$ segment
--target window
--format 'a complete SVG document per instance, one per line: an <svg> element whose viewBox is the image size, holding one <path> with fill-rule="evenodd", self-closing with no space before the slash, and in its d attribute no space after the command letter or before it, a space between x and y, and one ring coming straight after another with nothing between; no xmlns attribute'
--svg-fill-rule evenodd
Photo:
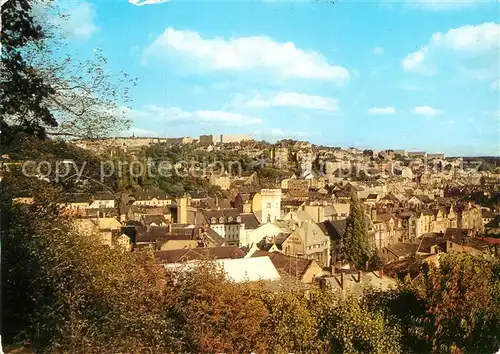
<svg viewBox="0 0 500 354"><path fill-rule="evenodd" d="M236 222L240 223L241 222L241 218L242 217L238 216L237 215Z"/></svg>
<svg viewBox="0 0 500 354"><path fill-rule="evenodd" d="M222 217L219 218L219 223L224 223L224 218Z"/></svg>
<svg viewBox="0 0 500 354"><path fill-rule="evenodd" d="M266 206L269 210L271 207L271 203L269 202L267 202Z"/></svg>
<svg viewBox="0 0 500 354"><path fill-rule="evenodd" d="M233 222L233 218L231 216L229 217L228 218L228 222L231 222L229 223Z"/></svg>
<svg viewBox="0 0 500 354"><path fill-rule="evenodd" d="M216 218L214 217L211 218L211 223L216 223Z"/></svg>

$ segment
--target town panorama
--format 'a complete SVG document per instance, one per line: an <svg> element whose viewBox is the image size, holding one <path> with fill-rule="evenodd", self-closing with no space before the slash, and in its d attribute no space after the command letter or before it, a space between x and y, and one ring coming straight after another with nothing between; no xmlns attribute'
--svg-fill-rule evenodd
<svg viewBox="0 0 500 354"><path fill-rule="evenodd" d="M7 0L2 5L2 79L0 133L0 223L2 264L1 351L8 353L264 353L277 354L378 353L500 353L500 167L499 104L500 2L487 1L305 2L184 2L179 0L65 1Z"/></svg>

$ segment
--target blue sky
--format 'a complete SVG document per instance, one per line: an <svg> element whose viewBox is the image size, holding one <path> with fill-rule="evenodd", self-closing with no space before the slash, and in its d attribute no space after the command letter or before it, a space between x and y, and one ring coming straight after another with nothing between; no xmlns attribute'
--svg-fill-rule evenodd
<svg viewBox="0 0 500 354"><path fill-rule="evenodd" d="M365 148L421 149L455 155L499 155L500 116L499 81L500 2L455 2L449 1L417 2L403 1L381 2L372 1L302 2L224 2L171 0L167 2L132 0L128 1L67 2L60 5L72 16L65 25L71 37L71 48L83 56L100 47L109 58L109 70L122 70L139 79L133 91L133 108L129 113L133 121L131 131L137 136L195 136L211 133L248 133L259 139L274 140L284 138L294 138L332 146L355 146Z"/></svg>

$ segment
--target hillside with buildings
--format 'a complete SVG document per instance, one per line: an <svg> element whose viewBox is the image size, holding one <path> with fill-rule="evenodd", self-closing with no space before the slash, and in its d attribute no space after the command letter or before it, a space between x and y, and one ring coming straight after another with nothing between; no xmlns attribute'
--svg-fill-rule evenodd
<svg viewBox="0 0 500 354"><path fill-rule="evenodd" d="M485 172L470 164L462 165L460 159L440 156L322 147L299 141L283 141L275 144L246 140L239 142L210 144L150 141L144 146L131 146L130 150L114 146L97 150L59 141L38 142L39 146L28 155L17 145L2 157L3 185L9 207L19 220L30 214L25 225L44 235L40 244L14 228L6 244L17 253L39 251L42 262L61 261L79 269L75 262L94 265L86 276L96 283L91 290L83 282L86 302L102 296L98 286L104 273L111 279L106 291L125 292L116 277L123 273L113 271L108 274L109 267L127 267L138 284L130 289L157 302L134 311L127 321L115 319L106 322L105 333L116 326L136 326L143 316L159 316L163 308L185 308L178 315L191 321L200 321L193 303L183 303L184 296L211 296L213 301L227 301L226 296L237 297L242 304L252 300L265 318L248 318L249 325L267 326L274 316L272 308L288 300L303 307L300 319L315 318L317 330L333 330L332 337L317 337L311 333L302 344L270 339L261 342L264 349L285 347L289 350L320 353L330 339L347 341L345 345L381 346L381 352L430 351L433 347L418 335L402 334L406 328L380 315L378 306L391 306L383 302L436 285L423 278L430 268L434 277L452 277L472 271L470 262L484 262L478 284L466 283L488 295L492 290L489 270L497 262L500 243L500 174L492 168ZM311 306L326 306L332 303L347 316L360 311L364 325L372 326L375 320L383 324L372 337L360 340L344 336L337 325L323 328L320 321L330 310L310 310ZM92 159L92 176L82 175L81 180L67 185L52 174L24 175L20 173L29 161L44 159L55 164L62 157L76 166L83 159ZM178 324L175 331L193 331L194 344L177 332L155 342L158 347L188 350L235 348L255 351L257 344L239 345L232 341L213 342L215 331L205 340L196 327L185 328ZM139 164L150 159L156 164L167 160L174 168L171 176L125 174L118 177L106 171L107 179L99 180L99 163L117 163L124 157ZM359 237L365 240L369 251L365 264L346 260L346 245L356 232L352 227L356 222L363 224ZM423 306L430 308L441 300L419 294L419 305L413 304L415 329L426 315L418 310ZM121 334L111 348L132 344L127 330L116 329L112 332ZM108 303L117 311L130 311L122 306L134 306L136 299ZM169 298L157 293L150 280L168 286ZM446 339L434 334L434 325L425 329L426 336L434 335L443 345L450 345ZM86 346L102 346L99 338L87 335L77 340L95 340ZM491 309L493 300L482 302L474 297L479 312L486 306ZM238 172L220 171L236 162L243 166ZM164 331L163 323L157 319L146 328ZM152 346L152 342L139 329L141 345ZM240 334L227 327L227 335L247 338L251 333ZM67 244L87 251L68 254ZM283 336L280 327L273 327L265 332ZM297 330L303 336L311 329L304 323ZM9 301L26 301L9 293ZM404 313L392 313L397 318L403 321ZM64 293L77 294L73 288L67 288ZM437 291L452 292L456 288L445 288ZM258 337L261 330L249 328ZM37 348L44 347L34 336ZM352 207L360 212L359 217L353 214ZM66 275L55 273L57 280ZM24 269L39 275L36 269ZM88 311L102 311L91 306ZM274 318L280 324L285 318ZM180 189L171 189L178 182Z"/></svg>
<svg viewBox="0 0 500 354"><path fill-rule="evenodd" d="M432 259L435 253L460 248L495 254L500 215L499 192L500 170L490 163L487 172L476 164L462 164L462 158L447 158L441 154L395 150L379 151L321 147L302 141L284 140L274 144L249 140L245 137L228 137L229 143L211 141L202 145L194 139L182 142L183 137L175 140L133 138L96 141L100 149L77 142L71 142L103 160L112 156L117 163L122 155L142 164L151 159L154 167L166 160L175 168L169 176L162 176L155 167L139 176L125 174L110 181L100 193L99 186L90 179L66 191L60 203L65 212L83 220L90 231L101 232L101 218L107 226L102 229L103 242L110 245L118 240L134 251L148 245L161 257L161 252L209 245L238 247L250 253L255 250L279 252L287 256L313 260L324 269L334 269L337 265L337 254L344 234L352 195L359 199L365 215L368 235L374 255L386 263L416 255ZM13 201L27 204L32 200L28 189ZM16 159L3 159L5 171L14 170ZM237 171L229 171L231 164L240 166Z"/></svg>
<svg viewBox="0 0 500 354"><path fill-rule="evenodd" d="M499 2L407 1L382 4L358 1L301 3L133 0L119 2L2 0L0 125L1 353L104 353L400 354L407 353L458 354L495 353L500 347L500 159L498 155L498 61L500 26L497 22Z"/></svg>

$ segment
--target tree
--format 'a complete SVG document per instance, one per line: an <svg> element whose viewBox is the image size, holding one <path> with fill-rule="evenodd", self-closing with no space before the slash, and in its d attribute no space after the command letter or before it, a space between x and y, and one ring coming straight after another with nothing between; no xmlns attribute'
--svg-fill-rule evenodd
<svg viewBox="0 0 500 354"><path fill-rule="evenodd" d="M346 229L344 237L341 241L340 254L340 259L343 261L353 265L363 267L370 258L372 254L371 251L371 245L366 226L365 216L360 202L354 192L351 197L350 208L350 213L346 221Z"/></svg>
<svg viewBox="0 0 500 354"><path fill-rule="evenodd" d="M264 294L264 303L269 314L266 319L263 328L264 333L269 333L269 340L267 344L267 351L278 354L297 353L318 353L322 343L317 339L317 320L315 314L310 310L307 297L303 291L289 287L277 292L268 292Z"/></svg>
<svg viewBox="0 0 500 354"><path fill-rule="evenodd" d="M29 43L38 44L43 40L45 34L41 26L37 24L31 13L32 1L28 0L14 0L5 2L2 6L2 24L3 30L1 42L2 46L2 54L1 77L2 89L0 93L0 107L1 111L0 128L3 134L7 134L9 130L8 120L14 120L21 130L40 137L46 134L40 125L56 126L57 122L51 112L42 102L50 95L55 93L54 89L49 85L41 74L27 62L23 55L23 50Z"/></svg>
<svg viewBox="0 0 500 354"><path fill-rule="evenodd" d="M400 341L400 332L398 328L392 325L379 314L371 311L361 306L357 299L350 295L342 297L326 292L318 292L313 295L310 306L312 312L315 316L317 323L318 338L323 344L323 349L320 353L377 353L381 354L386 353L397 353L401 352Z"/></svg>
<svg viewBox="0 0 500 354"><path fill-rule="evenodd" d="M70 137L93 138L108 135L114 132L123 130L128 124L129 86L136 83L125 74L116 77L105 70L106 60L99 49L94 52L94 59L83 62L76 61L69 55L61 55L65 46L60 30L50 16L58 16L62 22L67 20L68 14L61 13L54 3L49 2L44 8L44 12L37 19L33 14L34 0L11 0L2 5L2 20L3 30L1 42L2 46L0 107L1 111L0 126L2 133L2 145L11 142L19 131L42 138L53 135Z"/></svg>
<svg viewBox="0 0 500 354"><path fill-rule="evenodd" d="M405 352L421 353L426 352L453 353L492 353L497 351L500 346L500 291L500 265L498 260L488 260L482 257L465 254L447 254L439 258L439 267L432 265L428 271L411 280L409 278L396 289L387 292L371 291L364 294L363 304L372 311L379 312L389 321L398 325L403 330L402 343Z"/></svg>
<svg viewBox="0 0 500 354"><path fill-rule="evenodd" d="M366 150L363 150L363 156L370 157L374 156L373 155L373 150L368 149L364 149Z"/></svg>
<svg viewBox="0 0 500 354"><path fill-rule="evenodd" d="M399 328L402 334L400 344L402 348L402 352L409 353L428 353L432 352L432 347L428 337L423 335L424 331L424 327L420 320L425 314L426 310L424 301L412 290L407 286L401 285L396 289L382 291L371 288L366 289L361 300L362 307L373 313L379 313L388 322Z"/></svg>
<svg viewBox="0 0 500 354"><path fill-rule="evenodd" d="M368 262L368 269L366 270L379 270L383 268L384 264L382 260L376 252L374 252Z"/></svg>
<svg viewBox="0 0 500 354"><path fill-rule="evenodd" d="M226 279L223 270L208 260L204 260L195 269L178 272L167 273L166 306L165 310L167 318L172 319L172 324L177 335L177 346L170 349L174 352L218 353L223 352L228 353L259 352L264 351L268 341L266 334L262 332L261 326L268 315L261 294L266 290L258 284L254 285L245 283L240 284L232 283Z"/></svg>
<svg viewBox="0 0 500 354"><path fill-rule="evenodd" d="M171 327L163 312L165 306L163 294L165 283L161 270L156 264L151 254L128 253L116 248L103 247L95 238L77 233L70 219L61 215L56 203L60 190L45 186L37 193L34 205L9 205L6 197L9 192L2 183L0 206L3 212L2 229L2 329L3 343L30 342L35 352L144 352L149 349L155 352L166 352L170 346L169 331Z"/></svg>
<svg viewBox="0 0 500 354"><path fill-rule="evenodd" d="M71 143L58 139L50 139L42 140L24 133L18 133L14 143L3 147L2 153L6 153L14 161L43 161L50 164L50 170L45 171L48 178L63 187L63 192L70 193L90 193L101 191L103 187L94 183L84 183L85 180L79 180L70 177L76 174L76 167L85 177L100 181L101 177L101 158L91 151L82 149ZM15 185L16 193L23 194L32 195L38 191L31 187L35 187L34 178L29 178L23 174L23 168L20 166L10 168L9 177L9 183L13 189ZM110 188L115 188L117 184L117 173L103 179L103 183ZM62 160L70 160L74 162L74 165L59 166L59 172L66 176L57 176L60 180L56 181L56 166L61 165ZM29 165L24 169L28 174L35 175L37 172L34 166Z"/></svg>
<svg viewBox="0 0 500 354"><path fill-rule="evenodd" d="M483 258L466 254L452 254L441 258L439 267L432 265L427 278L421 286L416 288L417 292L426 303L427 313L424 319L428 330L427 334L432 336L432 342L433 350L443 352L494 352L500 348L500 304L500 266L497 261L489 261Z"/></svg>

